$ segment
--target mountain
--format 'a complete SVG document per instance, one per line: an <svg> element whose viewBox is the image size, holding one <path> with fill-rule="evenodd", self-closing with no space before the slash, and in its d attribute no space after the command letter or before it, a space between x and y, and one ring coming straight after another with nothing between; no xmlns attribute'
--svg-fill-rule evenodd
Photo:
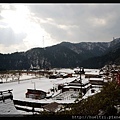
<svg viewBox="0 0 120 120"><path fill-rule="evenodd" d="M14 52L16 53L8 54L0 54L0 70L6 70L21 69L27 69L28 67L28 62L27 64L28 61L26 57L25 55L24 57L24 52Z"/></svg>
<svg viewBox="0 0 120 120"><path fill-rule="evenodd" d="M74 43L62 42L61 45L66 47L72 50L78 54L81 54L86 56L89 57L99 56L103 54L105 50L106 51L108 49L109 45L109 43L105 42L84 42L78 43L74 44L76 43L72 44Z"/></svg>
<svg viewBox="0 0 120 120"><path fill-rule="evenodd" d="M120 43L119 43L115 44L115 45L110 47L105 53L106 54L100 55L102 56L90 58L82 62L81 64L85 67L90 68L88 67L93 68L100 68L107 64L113 64L120 65Z"/></svg>
<svg viewBox="0 0 120 120"><path fill-rule="evenodd" d="M75 67L77 63L78 65L80 61L80 56L78 54L71 50L66 47L58 45L55 45L51 47L46 47L45 49L39 48L34 48L26 52L25 54L27 58L28 59L29 59L30 64L33 64L33 66L39 65L41 69L42 68L55 67Z"/></svg>
<svg viewBox="0 0 120 120"><path fill-rule="evenodd" d="M120 53L119 55L120 49L120 38L117 38L110 42L85 42L77 43L63 42L59 44L50 47L42 48L33 48L25 52L17 52L9 54L0 54L0 70L18 70L25 69L29 69L31 65L35 67L38 66L41 68L73 68L78 66L80 67L81 66L89 68L99 68L104 66L105 64L112 63L120 64Z"/></svg>

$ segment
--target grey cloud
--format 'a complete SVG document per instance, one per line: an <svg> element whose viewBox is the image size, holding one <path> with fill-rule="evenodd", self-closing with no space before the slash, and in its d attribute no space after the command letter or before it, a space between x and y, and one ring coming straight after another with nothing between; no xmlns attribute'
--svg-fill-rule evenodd
<svg viewBox="0 0 120 120"><path fill-rule="evenodd" d="M0 28L0 44L4 44L6 46L14 44L18 44L22 42L22 41L26 36L26 34L24 33L15 34L13 30L10 28Z"/></svg>
<svg viewBox="0 0 120 120"><path fill-rule="evenodd" d="M53 24L46 23L42 23L44 24L41 24L41 28L42 26L46 31L47 32L51 35L51 37L59 41L64 40L67 36L67 31L64 30L60 28Z"/></svg>
<svg viewBox="0 0 120 120"><path fill-rule="evenodd" d="M36 20L35 17L46 21L46 23L42 23L40 20L36 21L35 22L39 23L41 27L45 29L45 31L49 33L51 36L53 38L60 42L64 41L62 40L67 40L71 42L76 42L91 41L89 42L96 41L109 41L114 37L119 37L120 29L119 21L120 19L120 4L93 4L95 5L86 4L40 4L26 5L29 9L31 13L35 13L33 14L31 14L31 20ZM20 42L20 40L27 36L21 32L21 38L20 35L15 35L13 31L7 28L8 29L1 30L0 28L0 33L2 40L0 40L0 43L6 43L8 38L9 38L13 41L10 42L10 44ZM95 23L94 18L101 19L105 20L106 23L102 25L96 25L95 27ZM63 29L57 26L64 25L68 27L69 29ZM48 23L47 18L51 18L54 20ZM13 5L10 9L14 10L15 8ZM8 35L5 37L4 33ZM2 41L4 37L5 41ZM0 5L0 9L2 9L1 7ZM68 26L72 26L74 27L70 27ZM75 27L73 26L77 26L78 27Z"/></svg>

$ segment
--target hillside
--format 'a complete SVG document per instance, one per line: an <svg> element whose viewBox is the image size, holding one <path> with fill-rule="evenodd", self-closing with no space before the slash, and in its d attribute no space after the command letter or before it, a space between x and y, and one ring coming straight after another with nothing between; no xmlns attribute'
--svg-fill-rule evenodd
<svg viewBox="0 0 120 120"><path fill-rule="evenodd" d="M25 52L17 52L9 54L0 54L0 70L25 69L29 69L31 65L35 67L38 66L42 69L43 68L71 68L78 67L82 66L88 68L100 68L107 64L111 63L120 64L120 53L119 55L120 49L120 39L118 38L110 42L85 42L77 43L63 42L59 44L50 47L42 48L33 48Z"/></svg>
<svg viewBox="0 0 120 120"><path fill-rule="evenodd" d="M103 54L109 47L109 43L105 42L87 42L75 43L77 44L73 43L75 44L67 42L62 42L60 45L64 46L72 50L78 54L84 55L86 59L87 58L97 56L99 56Z"/></svg>
<svg viewBox="0 0 120 120"><path fill-rule="evenodd" d="M109 64L113 64L120 65L120 43L118 43L118 44L108 49L104 55L98 57L94 57L86 60L81 63L83 66L89 68L89 67L94 68L100 68L104 66L102 65Z"/></svg>
<svg viewBox="0 0 120 120"><path fill-rule="evenodd" d="M71 50L63 46L55 45L54 46L45 48L45 49L38 48L34 48L26 52L25 55L27 58L28 59L29 59L30 64L32 64L34 66L39 65L41 69L42 68L55 67L61 68L59 67L75 67L77 63L78 65L80 61L80 56L78 54Z"/></svg>

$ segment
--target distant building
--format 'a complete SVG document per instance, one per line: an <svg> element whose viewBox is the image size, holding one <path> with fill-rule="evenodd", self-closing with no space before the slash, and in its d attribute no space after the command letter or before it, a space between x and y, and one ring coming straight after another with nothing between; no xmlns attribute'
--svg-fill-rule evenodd
<svg viewBox="0 0 120 120"><path fill-rule="evenodd" d="M31 63L30 70L39 70L40 68L40 66L38 65L35 67L34 68L32 64Z"/></svg>
<svg viewBox="0 0 120 120"><path fill-rule="evenodd" d="M85 78L101 78L103 76L99 75L99 73L94 74L92 73L86 73L85 76Z"/></svg>
<svg viewBox="0 0 120 120"><path fill-rule="evenodd" d="M66 73L58 73L56 74L52 74L49 76L49 80L50 79L63 78L73 77L72 76L72 74L68 73L70 74Z"/></svg>
<svg viewBox="0 0 120 120"><path fill-rule="evenodd" d="M82 66L81 68L77 67L78 68L74 69L75 74L85 74L84 68Z"/></svg>
<svg viewBox="0 0 120 120"><path fill-rule="evenodd" d="M103 85L104 83L104 79L102 78L89 78L89 82L93 85Z"/></svg>
<svg viewBox="0 0 120 120"><path fill-rule="evenodd" d="M27 90L26 94L25 92L26 98L39 99L44 99L46 96L46 92L41 90L31 89L27 89Z"/></svg>

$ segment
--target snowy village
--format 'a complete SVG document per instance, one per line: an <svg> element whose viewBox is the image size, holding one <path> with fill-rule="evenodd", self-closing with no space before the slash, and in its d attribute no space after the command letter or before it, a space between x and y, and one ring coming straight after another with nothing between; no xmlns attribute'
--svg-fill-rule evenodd
<svg viewBox="0 0 120 120"><path fill-rule="evenodd" d="M120 4L100 4L96 3L92 4L75 4L59 4L43 4L39 3L31 4L24 3L20 4L14 3L1 4L0 5L0 117L25 117L29 119L31 117L39 117L38 119L42 118L42 120L47 117L63 120L63 118L70 120L71 119L120 119L120 28L119 24L120 18Z"/></svg>
<svg viewBox="0 0 120 120"><path fill-rule="evenodd" d="M102 89L104 84L108 82L115 81L119 84L120 84L120 66L114 65L107 65L100 69L86 69L82 67L78 67L73 69L64 68L60 69L55 68L50 70L39 70L35 68L32 67L29 71L21 71L2 73L0 75L0 94L1 92L0 99L0 114L1 116L5 114L10 115L27 115L40 114L45 111L50 112L54 112L54 113L67 110L69 111L72 108L66 107L69 104L73 103L77 103L82 100L101 92Z"/></svg>

